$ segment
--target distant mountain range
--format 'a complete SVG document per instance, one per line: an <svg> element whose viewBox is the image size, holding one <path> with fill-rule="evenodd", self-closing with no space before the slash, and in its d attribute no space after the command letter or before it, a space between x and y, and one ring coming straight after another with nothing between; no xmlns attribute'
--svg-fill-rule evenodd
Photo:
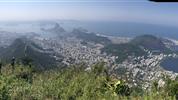
<svg viewBox="0 0 178 100"><path fill-rule="evenodd" d="M58 34L58 37L52 37L58 40L62 39L69 37L71 38L73 36L78 39L83 40L81 43L83 45L89 43L87 42L91 42L95 44L101 44L105 47L101 49L102 54L103 52L107 53L109 55L117 56L118 58L118 62L122 62L130 56L142 56L146 55L145 49L154 52L162 53L166 53L175 52L171 50L173 49L167 48L173 46L170 40L167 43L172 45L170 46L165 45L166 39L163 39L159 37L151 35L145 35L137 36L127 43L123 43L117 44L113 43L107 36L99 35L95 33L79 28L80 29L75 29L71 32L66 32L63 27L61 27L57 22L52 28L44 29L46 28L40 30L46 32L50 35ZM62 55L59 55L52 49L47 50L42 47L38 45L33 41L29 38L25 37L20 37L15 40L11 45L5 48L0 48L0 58L8 62L10 62L13 56L17 59L21 59L24 57L28 57L32 59L34 65L39 66L39 68L44 69L48 69L48 68L53 66L60 65L63 60L64 57L60 56ZM39 38L44 34L40 34L42 35L36 36ZM41 37L42 40L46 38ZM34 36L35 37L30 37L32 38L36 37ZM55 42L54 45L56 45Z"/></svg>
<svg viewBox="0 0 178 100"><path fill-rule="evenodd" d="M121 44L110 44L105 46L102 50L102 52L106 52L108 54L112 54L114 56L118 56L117 62L121 62L128 58L128 56L143 56L147 54L145 51L146 50L148 50L152 52L153 53L159 53L157 54L164 53L171 53L175 51L173 51L164 44L161 38L156 37L152 35L141 35L143 36L138 36L131 40L130 42Z"/></svg>
<svg viewBox="0 0 178 100"><path fill-rule="evenodd" d="M119 22L105 21L59 21L59 23L62 22L61 26L62 25L65 28L71 30L74 28L78 27L82 27L92 32L96 32L101 34L113 36L131 37L139 36L144 34L148 34L153 35L159 37L164 37L169 38L178 39L178 28L175 26L168 26L153 24L141 23L131 22L117 21Z"/></svg>
<svg viewBox="0 0 178 100"><path fill-rule="evenodd" d="M10 62L13 57L15 57L17 61L21 61L24 57L30 57L28 58L32 59L32 64L36 66L39 66L35 68L40 69L48 69L49 67L52 68L54 66L58 65L60 61L60 59L56 60L53 56L55 56L55 53L51 50L45 50L39 46L29 39L25 38L26 37L22 37L17 39L9 46L9 47L1 49L0 56L1 59L7 62ZM58 55L57 55L59 59L60 57L62 61L62 56Z"/></svg>
<svg viewBox="0 0 178 100"><path fill-rule="evenodd" d="M54 33L65 32L66 32L64 28L62 27L57 23L56 23L53 28L48 29L42 28L41 29L42 31Z"/></svg>
<svg viewBox="0 0 178 100"><path fill-rule="evenodd" d="M10 31L14 32L14 31L23 33L24 32L39 32L43 31L50 32L62 32L67 31L65 32L70 32L75 28L81 27L90 31L91 32L95 32L101 34L113 36L132 37L139 36L145 34L155 35L155 36L159 37L163 37L175 39L178 39L178 28L175 26L162 25L154 24L142 23L122 21L84 21L66 20L49 20L47 21L40 21L34 22L36 21L28 22L14 22L0 23L0 29L6 31Z"/></svg>

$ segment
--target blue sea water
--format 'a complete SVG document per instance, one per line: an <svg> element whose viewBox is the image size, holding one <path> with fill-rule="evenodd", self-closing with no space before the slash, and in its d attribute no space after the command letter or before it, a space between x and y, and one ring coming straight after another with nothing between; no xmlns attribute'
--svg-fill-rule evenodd
<svg viewBox="0 0 178 100"><path fill-rule="evenodd" d="M166 70L176 72L178 73L178 58L166 58L166 59L162 61L161 66Z"/></svg>
<svg viewBox="0 0 178 100"><path fill-rule="evenodd" d="M178 28L176 27L166 26L160 25L148 24L144 23L128 22L121 22L105 21L63 21L62 24L60 20L61 26L63 26L65 28L69 28L71 31L74 28L81 27L88 30L92 32L96 32L100 34L108 35L113 36L133 37L140 35L146 34L150 34L155 35L159 37L166 37L176 39L178 39Z"/></svg>

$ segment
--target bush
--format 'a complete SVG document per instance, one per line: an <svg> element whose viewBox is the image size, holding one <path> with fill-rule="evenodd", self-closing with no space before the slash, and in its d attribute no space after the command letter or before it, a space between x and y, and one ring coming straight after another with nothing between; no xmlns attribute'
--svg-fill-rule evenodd
<svg viewBox="0 0 178 100"><path fill-rule="evenodd" d="M178 88L178 82L176 81L168 81L169 84L164 88L163 87L164 94L160 94L158 95L153 90L153 93L146 93L146 92L142 90L137 91L136 92L137 88L133 89L135 88L130 89L121 79L119 84L117 79L115 82L111 83L114 79L110 78L109 80L106 79L105 70L103 66L103 64L97 64L93 67L94 69L90 72L86 72L84 67L82 66L76 67L78 66L68 68L61 70L50 70L43 72L38 73L36 72L31 72L31 70L28 66L17 65L14 72L12 73L9 66L4 67L2 75L0 77L0 100L47 100L45 99L52 100L119 100L117 99L125 100L129 99L142 100L147 99L145 100L150 100L154 99L161 100L166 98L166 100L173 99L169 97L171 96L175 96L177 94ZM34 82L28 82L29 79L28 74L32 74L31 78L30 79ZM144 93L141 95L133 95L133 92L130 90L135 91L135 94L139 94L140 92ZM169 94L168 96L166 93L167 91Z"/></svg>

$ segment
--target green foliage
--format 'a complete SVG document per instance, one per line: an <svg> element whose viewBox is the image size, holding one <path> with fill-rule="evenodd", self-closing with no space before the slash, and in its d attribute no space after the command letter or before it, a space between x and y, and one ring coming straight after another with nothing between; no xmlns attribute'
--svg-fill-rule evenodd
<svg viewBox="0 0 178 100"><path fill-rule="evenodd" d="M166 96L166 100L170 100L173 99L173 98L165 93L163 94L157 94L157 92L151 92L147 93L140 89L139 91L135 91L135 94L137 94L141 92L144 94L141 95L133 95L133 90L139 90L135 88L130 89L126 84L126 83L121 80L116 80L109 77L111 79L107 80L106 79L107 74L106 76L105 68L103 63L98 63L92 67L92 71L86 72L84 66L82 65L74 66L70 66L72 67L61 70L50 70L43 72L33 72L33 71L29 66L17 65L16 64L15 69L13 72L11 66L7 65L2 69L2 75L0 75L0 100L126 100L130 99L135 100L154 100L152 99L163 100ZM173 95L177 93L177 89L178 83L176 82L172 82L172 81L168 83L170 87L168 88Z"/></svg>
<svg viewBox="0 0 178 100"><path fill-rule="evenodd" d="M167 78L166 83L165 89L168 94L168 95L173 96L174 96L178 95L178 81L169 79L170 78Z"/></svg>
<svg viewBox="0 0 178 100"><path fill-rule="evenodd" d="M130 91L131 91L131 95L136 97L139 96L143 96L144 95L144 91L141 86L133 86Z"/></svg>
<svg viewBox="0 0 178 100"><path fill-rule="evenodd" d="M103 62L102 63L98 63L92 66L92 71L95 75L106 74L107 73L107 69L104 65L106 64Z"/></svg>
<svg viewBox="0 0 178 100"><path fill-rule="evenodd" d="M178 81L178 76L176 76L175 80Z"/></svg>
<svg viewBox="0 0 178 100"><path fill-rule="evenodd" d="M29 57L25 57L21 58L23 64L26 65L30 66L32 64L33 60Z"/></svg>
<svg viewBox="0 0 178 100"><path fill-rule="evenodd" d="M117 86L115 90L116 93L123 96L129 96L131 91L130 92L130 87L129 89L128 85L126 85L123 83L122 83L118 85Z"/></svg>
<svg viewBox="0 0 178 100"><path fill-rule="evenodd" d="M125 60L125 58L126 60L128 56L142 56L146 54L139 46L134 45L130 43L126 43L124 44L110 44L106 46L102 49L102 52L106 52L108 54L115 55L113 56L118 56L117 62L119 63Z"/></svg>
<svg viewBox="0 0 178 100"><path fill-rule="evenodd" d="M26 38L22 37L17 39L12 43L12 44L3 50L0 54L0 58L6 62L7 63L11 63L12 58L15 57L15 61L16 63L21 62L26 65L31 64L36 66L35 68L39 70L53 68L51 67L56 67L60 63L62 58L64 58L60 55L55 55L60 58L58 61L53 57L50 55L54 55L56 54L52 54L48 52L45 52L50 50L45 50L38 45L36 44L32 41Z"/></svg>

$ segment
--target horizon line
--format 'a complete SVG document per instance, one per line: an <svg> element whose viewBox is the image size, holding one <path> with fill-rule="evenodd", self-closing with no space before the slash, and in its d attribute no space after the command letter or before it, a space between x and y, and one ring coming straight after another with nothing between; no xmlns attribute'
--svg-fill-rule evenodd
<svg viewBox="0 0 178 100"><path fill-rule="evenodd" d="M92 0L88 1L90 0L85 1L81 0L74 0L76 1L72 0L59 0L61 1L57 0L24 0L26 1L22 0L0 0L1 3L107 3L111 2L112 3L116 2L117 4L117 2L120 3L118 2L123 3L144 3L148 1L135 0L137 1L130 1L118 0L120 1L116 0L118 1L114 0L107 0L109 1L98 0L96 1Z"/></svg>

